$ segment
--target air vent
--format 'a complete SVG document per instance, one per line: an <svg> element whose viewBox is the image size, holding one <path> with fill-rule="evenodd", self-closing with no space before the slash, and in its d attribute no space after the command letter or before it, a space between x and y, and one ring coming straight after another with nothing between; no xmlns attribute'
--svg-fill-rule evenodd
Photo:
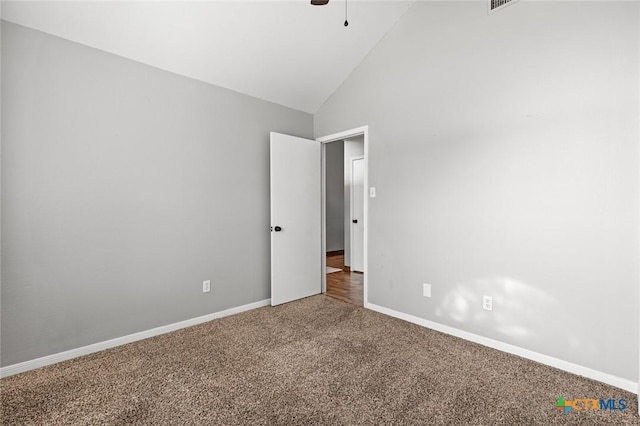
<svg viewBox="0 0 640 426"><path fill-rule="evenodd" d="M505 7L517 2L519 0L489 0L489 13L494 12L504 8Z"/></svg>

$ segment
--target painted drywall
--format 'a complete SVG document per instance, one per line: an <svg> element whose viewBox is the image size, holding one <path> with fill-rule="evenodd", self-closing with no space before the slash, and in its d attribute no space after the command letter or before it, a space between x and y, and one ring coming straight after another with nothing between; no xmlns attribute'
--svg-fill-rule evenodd
<svg viewBox="0 0 640 426"><path fill-rule="evenodd" d="M344 250L344 170L343 166L344 160L344 141L339 141L326 144L325 162L326 166L326 252Z"/></svg>
<svg viewBox="0 0 640 426"><path fill-rule="evenodd" d="M417 2L314 116L316 137L364 125L369 125L369 185L377 187L377 198L369 200L368 296L371 303L637 382L638 378L639 199L639 14L637 2L545 2L521 1L488 16L484 2ZM493 312L482 311L482 295L493 295ZM421 297L424 282L432 284L432 298Z"/></svg>
<svg viewBox="0 0 640 426"><path fill-rule="evenodd" d="M351 213L350 209L351 203L351 158L360 155L364 155L364 136L360 136L355 138L344 141L344 225L345 229L344 238L344 245L345 249L344 260L345 266L351 266L350 259L351 244L350 239Z"/></svg>
<svg viewBox="0 0 640 426"><path fill-rule="evenodd" d="M269 239L269 131L274 131L310 138L314 130L311 115L183 77L3 21L2 26L2 218L1 359L4 366L270 298ZM203 295L201 281L211 279L212 291Z"/></svg>
<svg viewBox="0 0 640 426"><path fill-rule="evenodd" d="M2 148L1 144L2 138L2 116L1 112L2 106L1 107L2 91L2 86L0 83L0 224L2 223L2 191L1 182L2 178L1 174L2 164ZM2 249L1 245L2 237L2 226L0 225L0 310L2 305L2 294L1 290L2 286ZM0 3L0 82L2 79L2 10L2 6ZM0 314L0 346L2 345L1 332L1 311ZM1 365L1 347L0 349L0 367Z"/></svg>

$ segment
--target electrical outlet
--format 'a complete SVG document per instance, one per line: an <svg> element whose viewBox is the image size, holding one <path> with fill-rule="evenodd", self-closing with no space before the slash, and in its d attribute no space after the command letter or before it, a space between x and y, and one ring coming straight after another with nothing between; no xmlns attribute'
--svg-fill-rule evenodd
<svg viewBox="0 0 640 426"><path fill-rule="evenodd" d="M207 281L203 281L202 286L202 292L205 293L210 292L210 287L211 283L210 280L205 280Z"/></svg>
<svg viewBox="0 0 640 426"><path fill-rule="evenodd" d="M492 297L490 296L485 296L487 295L483 296L483 309L490 311L492 311Z"/></svg>
<svg viewBox="0 0 640 426"><path fill-rule="evenodd" d="M426 283L423 283L423 296L426 297L431 297L431 285Z"/></svg>

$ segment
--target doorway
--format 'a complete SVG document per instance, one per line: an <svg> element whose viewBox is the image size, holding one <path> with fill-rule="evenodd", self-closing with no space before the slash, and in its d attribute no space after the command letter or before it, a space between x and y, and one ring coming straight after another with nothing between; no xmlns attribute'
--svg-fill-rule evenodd
<svg viewBox="0 0 640 426"><path fill-rule="evenodd" d="M326 295L359 306L363 306L363 253L364 249L363 232L364 176L363 136L325 144L325 206L326 278Z"/></svg>
<svg viewBox="0 0 640 426"><path fill-rule="evenodd" d="M367 221L368 199L365 195L368 179L366 158L368 149L368 127L359 128L315 139L322 143L322 257L323 269L322 292L337 299L360 306L367 306L366 288L367 274ZM356 179L358 196L354 204L354 193L352 180L353 160L357 160L356 171L361 178ZM336 178L343 183L342 192L337 195L331 191L337 187ZM340 176L336 176L338 168L336 164L340 165ZM358 242L356 247L353 246L354 235ZM344 199L343 204L335 201ZM354 270L353 260L357 261ZM340 155L335 154L340 150ZM342 212L339 216L336 212Z"/></svg>

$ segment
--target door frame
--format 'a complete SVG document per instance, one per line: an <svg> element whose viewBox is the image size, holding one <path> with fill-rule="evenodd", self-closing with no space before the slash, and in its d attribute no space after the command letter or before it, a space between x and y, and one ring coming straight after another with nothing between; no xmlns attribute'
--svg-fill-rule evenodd
<svg viewBox="0 0 640 426"><path fill-rule="evenodd" d="M354 217L354 208L353 210L355 193L353 190L353 175L354 161L365 160L364 164L366 165L366 161L364 155L359 155L355 156L349 158L350 164L350 217L348 223L349 223L350 241L350 253L351 265L353 265L353 260L354 258L353 253L355 245L354 244L354 227L352 221ZM367 198L364 193L362 194L365 199ZM363 256L364 258L364 251ZM366 188L366 186L363 187Z"/></svg>
<svg viewBox="0 0 640 426"><path fill-rule="evenodd" d="M321 271L322 275L321 280L322 286L321 290L323 294L326 293L326 144L360 136L364 136L364 179L365 195L363 209L364 240L363 263L363 304L365 308L369 306L368 299L368 209L369 197L365 196L368 192L369 184L368 152L369 146L369 134L368 125L316 138L316 141L321 142L321 170L322 174L321 191L321 236L322 246L321 250L322 256L321 264L322 268Z"/></svg>

